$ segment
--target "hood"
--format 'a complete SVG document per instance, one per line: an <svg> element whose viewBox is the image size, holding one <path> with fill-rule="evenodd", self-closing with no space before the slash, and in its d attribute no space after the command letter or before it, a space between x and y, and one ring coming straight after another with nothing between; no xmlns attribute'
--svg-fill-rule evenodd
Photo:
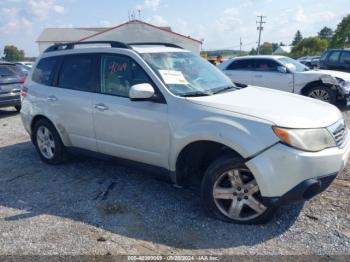
<svg viewBox="0 0 350 262"><path fill-rule="evenodd" d="M334 106L330 104L313 99L285 92L252 86L243 89L210 96L195 97L187 98L190 102L223 110L251 116L269 121L281 127L298 128L316 128L329 126L339 120L342 116L340 111Z"/></svg>
<svg viewBox="0 0 350 262"><path fill-rule="evenodd" d="M342 72L342 71L324 70L308 70L310 71L301 72L301 74L308 74L322 76L322 75L326 75L342 79L348 81L350 81L350 73Z"/></svg>

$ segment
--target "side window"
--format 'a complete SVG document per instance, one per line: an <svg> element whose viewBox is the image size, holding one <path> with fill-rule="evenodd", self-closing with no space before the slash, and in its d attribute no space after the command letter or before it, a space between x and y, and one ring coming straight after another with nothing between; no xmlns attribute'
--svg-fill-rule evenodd
<svg viewBox="0 0 350 262"><path fill-rule="evenodd" d="M63 62L61 66L58 78L58 87L82 91L92 91L93 75L93 64L94 60L92 55L68 55L64 57Z"/></svg>
<svg viewBox="0 0 350 262"><path fill-rule="evenodd" d="M348 51L343 51L340 57L340 63L350 64L350 52Z"/></svg>
<svg viewBox="0 0 350 262"><path fill-rule="evenodd" d="M268 59L257 59L256 62L256 69L257 71L274 72L278 72L277 67L280 66L278 63L272 60Z"/></svg>
<svg viewBox="0 0 350 262"><path fill-rule="evenodd" d="M332 63L337 63L339 61L340 51L335 51L331 53L328 58L328 61Z"/></svg>
<svg viewBox="0 0 350 262"><path fill-rule="evenodd" d="M254 68L254 60L250 59L242 59L240 60L236 60L231 63L227 68L227 70L253 70Z"/></svg>
<svg viewBox="0 0 350 262"><path fill-rule="evenodd" d="M52 79L54 72L53 73L57 60L58 62L58 57L47 57L49 58L44 58L40 60L33 72L32 76L32 80L40 84L47 85L51 85Z"/></svg>
<svg viewBox="0 0 350 262"><path fill-rule="evenodd" d="M330 52L325 52L321 55L320 60L321 61L325 61L329 53Z"/></svg>
<svg viewBox="0 0 350 262"><path fill-rule="evenodd" d="M101 62L101 93L114 95L124 97L129 97L129 90L132 85L143 83L148 83L152 84L150 79L143 69L135 62L130 58L125 56L117 55L103 55Z"/></svg>

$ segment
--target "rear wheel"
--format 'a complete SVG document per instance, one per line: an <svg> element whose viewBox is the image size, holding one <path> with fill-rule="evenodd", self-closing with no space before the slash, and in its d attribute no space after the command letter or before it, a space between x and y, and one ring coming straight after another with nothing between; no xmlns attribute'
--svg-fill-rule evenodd
<svg viewBox="0 0 350 262"><path fill-rule="evenodd" d="M209 214L224 221L243 224L249 224L262 223L268 221L272 216L277 208L273 207L268 207L263 204L258 184L254 177L247 167L243 164L241 160L230 155L226 155L218 159L211 164L206 172L202 182L202 190L201 194L203 207Z"/></svg>
<svg viewBox="0 0 350 262"><path fill-rule="evenodd" d="M325 86L318 86L314 87L311 87L313 88L309 89L306 95L309 97L326 102L333 104L335 104L336 100L336 93L332 90L329 88Z"/></svg>
<svg viewBox="0 0 350 262"><path fill-rule="evenodd" d="M37 150L41 159L45 162L49 164L58 164L66 160L65 148L62 142L58 133L53 125L47 120L41 119L34 125L33 134L34 143Z"/></svg>

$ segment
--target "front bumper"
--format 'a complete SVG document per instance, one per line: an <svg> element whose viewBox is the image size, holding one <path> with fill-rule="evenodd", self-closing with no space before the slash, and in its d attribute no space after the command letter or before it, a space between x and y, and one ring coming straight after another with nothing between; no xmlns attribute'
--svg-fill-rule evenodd
<svg viewBox="0 0 350 262"><path fill-rule="evenodd" d="M260 189L261 194L266 203L278 205L308 199L321 192L330 184L337 174L341 172L347 163L350 151L350 140L348 135L342 148L336 147L323 150L319 152L307 152L292 148L282 144L278 143L252 159L245 163L256 179Z"/></svg>

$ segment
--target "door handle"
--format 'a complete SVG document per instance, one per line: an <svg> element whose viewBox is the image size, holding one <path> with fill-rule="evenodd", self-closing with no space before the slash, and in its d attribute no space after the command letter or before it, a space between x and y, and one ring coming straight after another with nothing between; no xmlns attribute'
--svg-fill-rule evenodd
<svg viewBox="0 0 350 262"><path fill-rule="evenodd" d="M109 109L105 104L99 103L100 104L96 104L95 103L94 108L100 111L104 111Z"/></svg>
<svg viewBox="0 0 350 262"><path fill-rule="evenodd" d="M52 101L53 102L58 100L57 97L53 96L48 96L47 99L48 101Z"/></svg>

